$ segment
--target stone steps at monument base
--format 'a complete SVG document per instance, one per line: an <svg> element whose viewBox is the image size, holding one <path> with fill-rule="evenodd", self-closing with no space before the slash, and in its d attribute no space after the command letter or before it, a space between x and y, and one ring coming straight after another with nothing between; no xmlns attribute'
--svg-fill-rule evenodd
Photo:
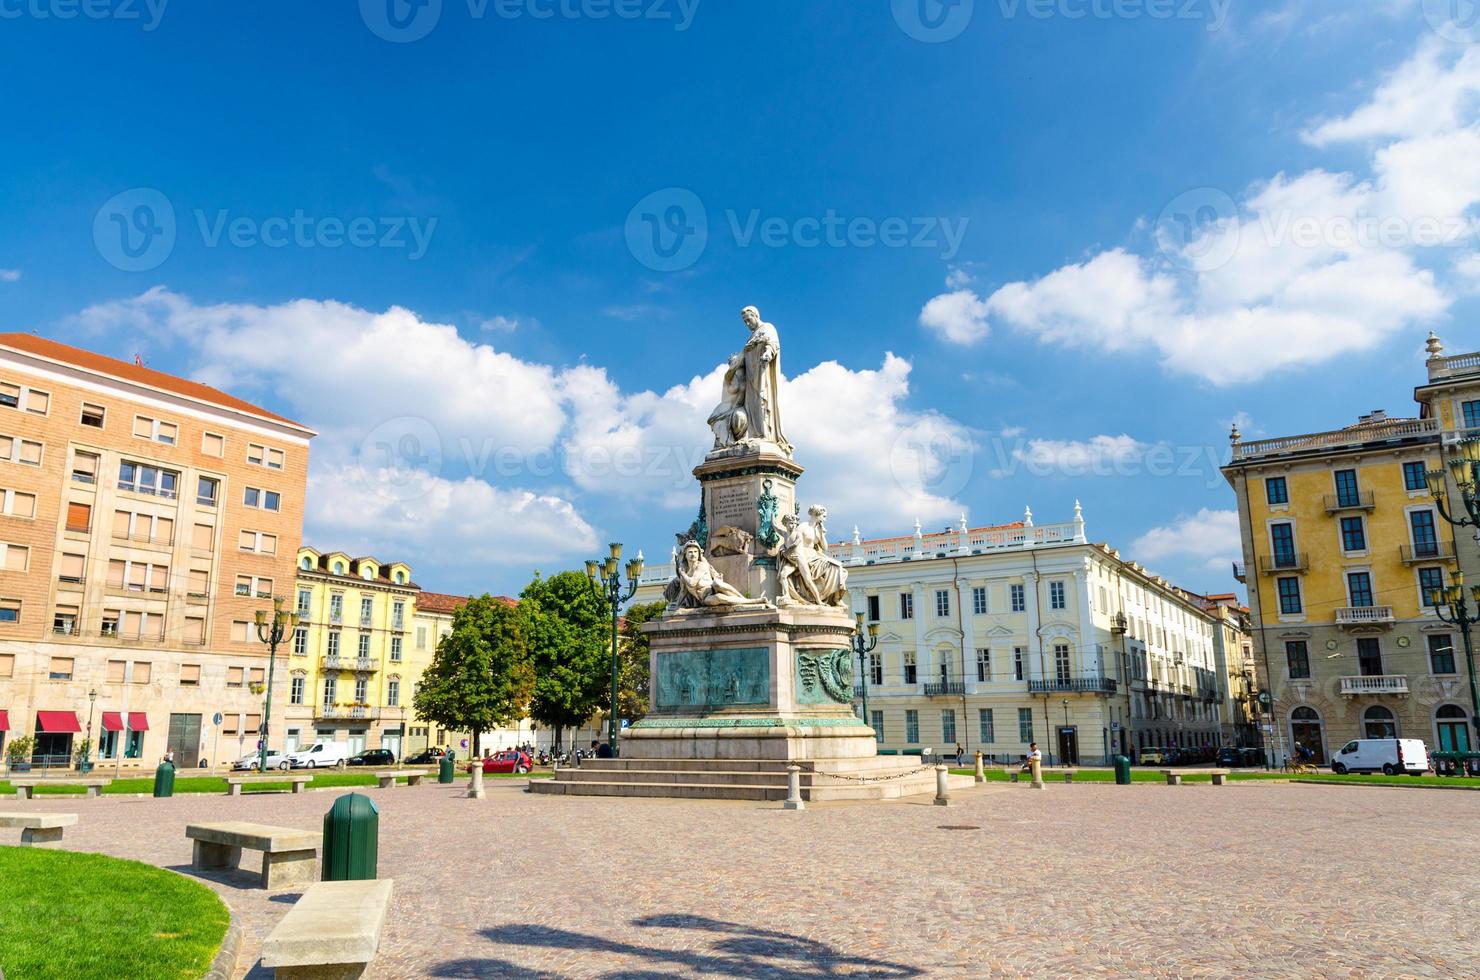
<svg viewBox="0 0 1480 980"><path fill-rule="evenodd" d="M800 760L757 759L751 760L722 759L650 758L594 759L583 761L578 768L582 771L594 770L603 772L671 770L703 771L775 772L784 775L789 765L797 765L804 773L810 771L843 771L848 772L923 768L917 757L887 756L868 756L848 759Z"/></svg>
<svg viewBox="0 0 1480 980"><path fill-rule="evenodd" d="M785 773L755 772L714 771L705 769L644 771L638 770L599 772L561 769L555 779L532 781L529 791L550 795L608 796L771 801L785 800L787 792ZM902 773L892 778L842 779L820 774L802 774L799 785L803 799L810 802L891 799L935 793L935 773L931 770ZM951 776L948 783L953 791L973 786L971 776Z"/></svg>
<svg viewBox="0 0 1480 980"><path fill-rule="evenodd" d="M783 801L788 793L784 784L779 787L729 784L704 784L669 782L537 780L530 783L529 789L532 793L553 795L704 799L771 801Z"/></svg>
<svg viewBox="0 0 1480 980"><path fill-rule="evenodd" d="M762 771L715 771L700 769L649 769L593 770L583 767L579 769L561 769L558 779L572 782L628 782L759 785L785 788L788 779L785 771L776 772ZM804 785L811 779L811 773L801 773L801 779Z"/></svg>

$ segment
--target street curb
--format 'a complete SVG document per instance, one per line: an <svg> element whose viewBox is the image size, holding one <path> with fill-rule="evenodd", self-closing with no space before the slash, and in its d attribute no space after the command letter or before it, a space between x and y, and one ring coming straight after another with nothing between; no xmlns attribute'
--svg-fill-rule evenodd
<svg viewBox="0 0 1480 980"><path fill-rule="evenodd" d="M1417 784L1411 785L1387 783L1338 782L1326 780L1293 779L1288 782L1309 785L1340 786L1363 788L1381 788L1405 790L1431 789L1436 790L1465 791L1480 791L1480 785L1445 785Z"/></svg>
<svg viewBox="0 0 1480 980"><path fill-rule="evenodd" d="M227 907L230 917L228 928L222 940L222 944L207 973L203 975L202 980L232 980L238 963L243 935L243 930L238 914L221 898L223 904Z"/></svg>

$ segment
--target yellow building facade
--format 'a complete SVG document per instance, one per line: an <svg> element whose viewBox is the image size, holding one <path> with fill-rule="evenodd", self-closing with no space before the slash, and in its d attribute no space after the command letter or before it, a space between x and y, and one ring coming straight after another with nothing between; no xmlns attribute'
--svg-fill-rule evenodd
<svg viewBox="0 0 1480 980"><path fill-rule="evenodd" d="M288 752L318 740L347 741L354 752L387 747L401 759L408 727L415 722L410 700L425 663L412 656L411 641L418 587L413 583L410 565L304 547L298 550L294 609L301 622L291 638L285 663L289 676L283 746Z"/></svg>
<svg viewBox="0 0 1480 980"><path fill-rule="evenodd" d="M1469 698L1465 664L1457 632L1441 620L1428 592L1449 584L1458 568L1455 536L1429 489L1429 473L1443 468L1447 443L1453 441L1456 411L1472 411L1480 421L1480 356L1476 360L1468 379L1475 409L1459 409L1460 402L1419 389L1420 418L1391 418L1381 411L1361 416L1355 424L1335 430L1247 442L1234 430L1232 461L1222 470L1237 496L1244 559L1237 572L1248 584L1255 659L1267 727L1278 759L1292 756L1296 742L1311 749L1323 763L1349 739L1380 737L1422 738L1433 749L1473 744L1466 722ZM1431 381L1438 353L1430 342Z"/></svg>

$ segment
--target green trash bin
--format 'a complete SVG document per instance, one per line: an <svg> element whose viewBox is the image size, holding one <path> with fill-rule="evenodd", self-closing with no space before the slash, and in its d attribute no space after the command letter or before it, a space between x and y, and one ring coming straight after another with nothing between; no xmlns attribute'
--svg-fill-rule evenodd
<svg viewBox="0 0 1480 980"><path fill-rule="evenodd" d="M366 796L355 792L339 797L326 814L323 822L322 861L321 880L326 881L373 880L377 877L378 850L378 807Z"/></svg>
<svg viewBox="0 0 1480 980"><path fill-rule="evenodd" d="M1129 785L1131 781L1131 761L1124 753L1113 756L1113 763L1116 785Z"/></svg>
<svg viewBox="0 0 1480 980"><path fill-rule="evenodd" d="M158 798L165 798L172 797L175 777L175 768L170 762L161 762L157 768L154 776L153 797Z"/></svg>
<svg viewBox="0 0 1480 980"><path fill-rule="evenodd" d="M449 784L453 782L455 770L454 761L450 753L443 756L439 763L439 769L438 782L442 784Z"/></svg>

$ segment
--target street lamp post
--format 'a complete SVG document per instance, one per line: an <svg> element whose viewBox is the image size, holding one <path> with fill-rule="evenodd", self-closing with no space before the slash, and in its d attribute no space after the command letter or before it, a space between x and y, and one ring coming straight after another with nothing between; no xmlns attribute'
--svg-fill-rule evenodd
<svg viewBox="0 0 1480 980"><path fill-rule="evenodd" d="M89 756L92 744L93 718L94 706L99 693L94 689L90 689L88 694L89 704L89 711L86 737L84 741L84 751L79 764L79 770L85 774L90 770L90 763Z"/></svg>
<svg viewBox="0 0 1480 980"><path fill-rule="evenodd" d="M1480 694L1477 689L1471 634L1471 625L1480 620L1480 615L1472 615L1468 600L1472 597L1480 613L1480 587L1471 587L1468 599L1465 590L1463 572L1457 572L1453 584L1445 588L1432 590L1429 597L1437 616L1442 622L1459 627L1462 638L1472 701L1472 724L1480 739ZM1449 611L1447 616L1443 610L1447 607ZM1479 739L1473 744L1480 744Z"/></svg>
<svg viewBox="0 0 1480 980"><path fill-rule="evenodd" d="M618 571L618 565L623 547L621 543L610 543L608 557L603 560L589 560L585 562L586 572L596 597L609 606L611 618L611 695L609 715L608 747L614 759L617 753L617 721L619 690L618 625L621 605L634 595L643 569L643 557L640 551L637 557L629 560L625 567L628 583L624 590Z"/></svg>
<svg viewBox="0 0 1480 980"><path fill-rule="evenodd" d="M859 656L863 720L866 725L872 726L868 705L868 685L869 665L866 657L878 646L879 623L864 624L864 613L856 613L856 628L851 642L854 651Z"/></svg>
<svg viewBox="0 0 1480 980"><path fill-rule="evenodd" d="M273 597L273 613L270 619L265 611L259 609L255 615L255 626L259 640L269 646L269 669L264 701L263 721L260 731L259 758L258 773L266 773L269 738L270 712L277 647L289 633L296 629L300 619L296 612L288 612L283 609L284 601L283 597Z"/></svg>

